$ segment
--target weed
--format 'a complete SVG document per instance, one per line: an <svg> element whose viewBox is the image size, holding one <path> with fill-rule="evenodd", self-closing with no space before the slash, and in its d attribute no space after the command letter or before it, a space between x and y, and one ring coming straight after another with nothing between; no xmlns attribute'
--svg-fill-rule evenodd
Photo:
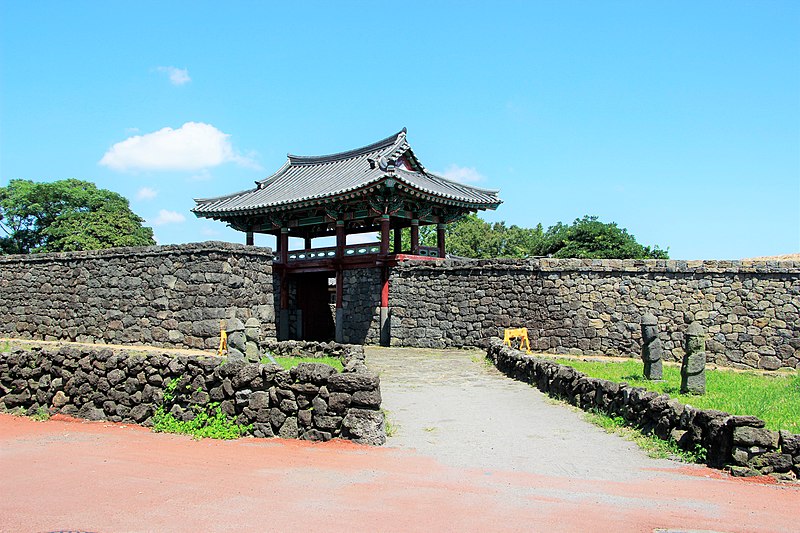
<svg viewBox="0 0 800 533"><path fill-rule="evenodd" d="M385 409L381 409L381 411L384 415L384 424L385 432L387 437L391 437L395 435L399 427L392 419L390 416L389 411Z"/></svg>
<svg viewBox="0 0 800 533"><path fill-rule="evenodd" d="M7 340L0 344L0 353L6 353L11 351L11 342Z"/></svg>
<svg viewBox="0 0 800 533"><path fill-rule="evenodd" d="M29 416L34 420L39 421L45 421L50 418L50 414L47 409L43 407L39 407L35 413Z"/></svg>
<svg viewBox="0 0 800 533"><path fill-rule="evenodd" d="M432 426L428 427L426 427L422 429L426 432L433 432L437 430L437 428Z"/></svg>

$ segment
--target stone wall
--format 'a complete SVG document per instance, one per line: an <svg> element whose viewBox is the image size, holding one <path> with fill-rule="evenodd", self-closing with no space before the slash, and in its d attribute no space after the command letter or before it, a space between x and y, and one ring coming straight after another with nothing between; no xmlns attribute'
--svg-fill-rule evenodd
<svg viewBox="0 0 800 533"><path fill-rule="evenodd" d="M272 286L272 254L270 249L216 242L191 244L19 256L0 256L0 335L35 339L76 341L94 343L139 344L200 348L215 348L219 342L220 319L235 315L242 319L254 316L260 320L266 336L275 336L275 322Z"/></svg>
<svg viewBox="0 0 800 533"><path fill-rule="evenodd" d="M324 440L343 438L366 444L383 444L385 440L379 378L359 364L354 364L354 371L337 372L328 365L317 363L302 363L288 372L277 365L225 361L214 356L176 356L155 352L136 352L68 346L55 350L37 348L16 348L7 353L0 353L0 408L33 414L40 410L91 419L151 425L156 408L161 405L177 418L184 420L193 418L196 410L213 407L212 401L230 418L241 424L252 425L250 433L255 436ZM179 379L174 400L166 402L164 394L167 384Z"/></svg>
<svg viewBox="0 0 800 533"><path fill-rule="evenodd" d="M380 344L380 319L379 310L380 306L381 274L381 268L364 268L366 269L344 270L343 275L343 342L353 344Z"/></svg>
<svg viewBox="0 0 800 533"><path fill-rule="evenodd" d="M794 481L800 476L800 436L786 431L772 431L764 428L765 422L753 416L735 416L720 411L695 409L668 396L625 384L590 377L572 368L541 358L529 356L503 345L499 339L492 339L486 354L499 370L514 378L536 386L543 392L562 399L585 410L596 410L612 416L622 416L628 423L665 440L673 440L683 449L693 451L700 447L706 450L709 466L728 467L734 475L747 476L768 474L782 480Z"/></svg>
<svg viewBox="0 0 800 533"><path fill-rule="evenodd" d="M707 349L710 362L733 367L775 369L781 367L800 368L800 262L629 260L572 260L540 259L421 262L406 262L393 269L390 281L392 344L402 346L439 347L485 346L488 338L501 336L504 327L527 327L534 350L562 353L638 356L641 342L640 319L648 311L657 317L666 360L680 360L682 335L689 322L699 321L708 333Z"/></svg>

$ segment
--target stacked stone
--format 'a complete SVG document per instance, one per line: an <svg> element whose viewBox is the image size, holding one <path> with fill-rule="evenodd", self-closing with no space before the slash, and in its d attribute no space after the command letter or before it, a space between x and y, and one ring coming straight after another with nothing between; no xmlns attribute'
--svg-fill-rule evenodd
<svg viewBox="0 0 800 533"><path fill-rule="evenodd" d="M666 327L660 339L664 361L680 361L683 355L683 326L694 321L701 323L708 333L707 354L709 362L740 368L800 368L800 262L675 261L663 260L569 260L563 259L513 260L492 260L403 262L391 271L390 296L392 343L398 346L437 347L486 346L488 339L502 335L502 329L515 324L528 327L533 349L553 353L639 356L642 341L637 324L644 313L654 313Z"/></svg>
<svg viewBox="0 0 800 533"><path fill-rule="evenodd" d="M263 321L266 335L274 335L274 302L272 286L272 254L270 249L217 242L48 254L0 256L0 334L21 338L119 344L135 344L202 349L218 348L220 320L234 313L244 316L252 313Z"/></svg>
<svg viewBox="0 0 800 533"><path fill-rule="evenodd" d="M156 408L162 406L179 419L188 420L194 418L197 408L207 408L211 402L217 402L224 413L241 424L252 425L251 433L256 436L325 440L343 438L366 444L381 444L385 441L379 379L376 374L367 372L338 373L330 366L318 363L304 363L288 372L279 366L228 360L225 364L218 357L190 356L173 357L159 353L131 354L104 349L66 346L54 351L36 347L29 350L17 349L0 355L0 408L34 413L41 409L94 420L106 420L150 425ZM164 402L165 387L179 379L172 402Z"/></svg>
<svg viewBox="0 0 800 533"><path fill-rule="evenodd" d="M753 416L737 416L715 410L696 409L668 396L625 384L590 377L572 368L549 360L527 355L503 345L499 339L493 339L486 353L500 371L514 378L537 386L541 391L560 398L585 410L598 410L611 416L620 416L630 423L665 440L672 439L684 450L695 450L698 445L706 450L708 465L718 467L729 466L735 475L768 474L782 480L796 480L800 475L800 436L785 431L777 432L764 429L765 422Z"/></svg>

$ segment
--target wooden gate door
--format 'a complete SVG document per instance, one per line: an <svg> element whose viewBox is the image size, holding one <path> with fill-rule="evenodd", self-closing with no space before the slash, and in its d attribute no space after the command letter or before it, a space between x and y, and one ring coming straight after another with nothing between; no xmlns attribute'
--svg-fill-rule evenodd
<svg viewBox="0 0 800 533"><path fill-rule="evenodd" d="M328 285L329 273L306 273L297 275L296 279L297 287L297 304L302 313L302 332L303 340L324 341L333 340L335 335L335 326L329 302L330 298Z"/></svg>

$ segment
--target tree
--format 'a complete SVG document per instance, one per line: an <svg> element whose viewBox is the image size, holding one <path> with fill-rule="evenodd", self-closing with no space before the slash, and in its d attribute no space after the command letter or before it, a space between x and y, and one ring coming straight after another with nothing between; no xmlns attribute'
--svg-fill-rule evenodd
<svg viewBox="0 0 800 533"><path fill-rule="evenodd" d="M543 236L542 244L538 250L540 254L559 258L634 259L668 259L668 251L655 246L653 248L639 244L633 235L629 234L626 229L618 227L616 223L604 223L599 221L597 216L586 216L575 220L571 226L566 226L560 222L548 229Z"/></svg>
<svg viewBox="0 0 800 533"><path fill-rule="evenodd" d="M12 180L8 186L0 188L0 228L7 234L0 238L0 253L32 253L99 249L120 246L139 246L155 244L151 227L142 227L143 219L130 210L128 199L114 192L97 188L94 183L73 179L69 179L46 183L41 183L28 180Z"/></svg>

